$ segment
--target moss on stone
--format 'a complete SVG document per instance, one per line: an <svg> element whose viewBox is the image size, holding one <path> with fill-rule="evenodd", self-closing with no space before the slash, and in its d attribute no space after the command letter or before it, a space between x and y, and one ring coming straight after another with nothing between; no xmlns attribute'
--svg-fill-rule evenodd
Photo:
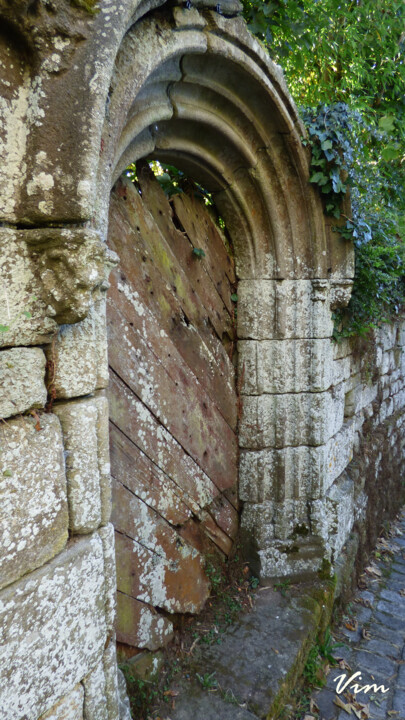
<svg viewBox="0 0 405 720"><path fill-rule="evenodd" d="M84 10L88 13L92 15L97 14L100 10L98 4L98 0L70 0L71 4L72 5L80 9Z"/></svg>
<svg viewBox="0 0 405 720"><path fill-rule="evenodd" d="M332 571L331 572L332 567L330 562L324 558L322 561L322 563L321 567L318 571L318 577L322 580L330 580L333 578Z"/></svg>

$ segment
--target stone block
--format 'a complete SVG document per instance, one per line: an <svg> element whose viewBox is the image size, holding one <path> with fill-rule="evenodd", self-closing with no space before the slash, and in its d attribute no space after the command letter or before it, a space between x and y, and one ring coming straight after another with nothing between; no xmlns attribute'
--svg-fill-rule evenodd
<svg viewBox="0 0 405 720"><path fill-rule="evenodd" d="M380 404L379 418L379 422L382 423L393 414L395 405L393 398L389 397Z"/></svg>
<svg viewBox="0 0 405 720"><path fill-rule="evenodd" d="M395 356L393 350L388 350L383 353L381 368L381 374L385 375L395 369Z"/></svg>
<svg viewBox="0 0 405 720"><path fill-rule="evenodd" d="M253 395L265 393L279 393L316 392L323 391L329 388L332 383L332 344L330 340L326 339L296 340L286 339L284 340L242 340L238 341L239 367L239 377L243 378L241 391L245 394Z"/></svg>
<svg viewBox="0 0 405 720"><path fill-rule="evenodd" d="M26 230L22 238L29 245L32 259L36 268L36 272L40 278L40 289L43 300L47 305L47 313L61 325L76 323L85 319L93 305L100 299L100 292L108 286L107 277L110 270L118 261L117 255L109 250L96 231L90 228L59 228L46 227Z"/></svg>
<svg viewBox="0 0 405 720"><path fill-rule="evenodd" d="M114 635L108 643L103 656L103 663L105 679L106 702L109 720L124 720L120 716L120 701L118 685L118 676L116 644Z"/></svg>
<svg viewBox="0 0 405 720"><path fill-rule="evenodd" d="M68 532L68 517L62 436L58 419L52 415L42 415L40 419L41 429L37 431L35 418L21 418L9 421L1 426L0 433L1 450L0 455L0 475L2 479L2 487L0 509L0 555L2 559L0 579L1 588L46 562L63 549L67 540Z"/></svg>
<svg viewBox="0 0 405 720"><path fill-rule="evenodd" d="M259 280L240 280L238 286L238 337L242 339L252 338L258 340L292 338L330 338L334 329L326 293L322 297L314 291L313 283L309 280L279 280L261 279Z"/></svg>
<svg viewBox="0 0 405 720"><path fill-rule="evenodd" d="M316 501L312 504L311 519L313 532L320 535L324 539L326 548L333 550L336 559L348 538L352 528L354 520L354 483L344 472L333 484L328 491L325 500Z"/></svg>
<svg viewBox="0 0 405 720"><path fill-rule="evenodd" d="M82 684L78 684L75 688L64 697L52 708L39 718L39 720L84 720L83 717L84 690Z"/></svg>
<svg viewBox="0 0 405 720"><path fill-rule="evenodd" d="M399 392L395 395L393 396L394 406L394 412L396 412L401 409L405 406L405 389Z"/></svg>
<svg viewBox="0 0 405 720"><path fill-rule="evenodd" d="M83 683L85 693L84 706L84 720L109 720L109 716L106 701L106 685L103 661L101 659L93 670L84 678Z"/></svg>
<svg viewBox="0 0 405 720"><path fill-rule="evenodd" d="M110 523L98 530L98 534L102 542L103 547L104 559L105 585L105 609L107 630L112 633L114 629L114 623L116 611L116 597L117 585L116 574L114 526Z"/></svg>
<svg viewBox="0 0 405 720"><path fill-rule="evenodd" d="M381 346L380 345L376 345L375 350L375 363L376 367L379 371L379 374L381 374L381 370L383 357L383 350Z"/></svg>
<svg viewBox="0 0 405 720"><path fill-rule="evenodd" d="M395 346L397 337L397 323L384 323L376 332L376 341L381 344L384 351L391 350Z"/></svg>
<svg viewBox="0 0 405 720"><path fill-rule="evenodd" d="M315 457L317 449L308 447L288 448L279 449L268 449L256 451L241 450L240 457L239 480L239 490L241 501L256 503L273 500L279 501L285 499L303 498L309 496L309 491L313 483L313 474L316 467Z"/></svg>
<svg viewBox="0 0 405 720"><path fill-rule="evenodd" d="M41 297L41 283L39 278L27 244L19 231L9 228L0 228L0 324L10 327L8 331L0 333L0 346L21 345L32 345L50 342L58 327L54 319L48 316L47 304ZM29 313L32 317L27 317L25 313Z"/></svg>
<svg viewBox="0 0 405 720"><path fill-rule="evenodd" d="M47 392L44 380L46 359L43 351L39 348L26 348L18 347L0 351L0 378L2 389L2 397L0 401L0 417L5 418L22 413L31 409L44 407L47 399Z"/></svg>
<svg viewBox="0 0 405 720"><path fill-rule="evenodd" d="M324 445L317 447L305 446L276 449L247 450L241 449L240 455L239 486L240 497L244 502L257 503L276 501L322 498L334 481L345 469L353 456L354 425L350 421L345 423L341 430Z"/></svg>
<svg viewBox="0 0 405 720"><path fill-rule="evenodd" d="M378 394L378 383L374 384L367 384L362 386L362 391L360 404L362 409L367 406L374 402L377 398Z"/></svg>
<svg viewBox="0 0 405 720"><path fill-rule="evenodd" d="M316 481L315 472L313 478L312 497L320 497L343 472L352 459L353 455L354 431L354 423L350 420L344 423L344 424L336 435L329 440L324 449L319 454L319 466L318 476L320 485L318 487L315 485Z"/></svg>
<svg viewBox="0 0 405 720"><path fill-rule="evenodd" d="M0 689L0 714L3 720L13 720L17 717L35 720L50 709L94 668L102 656L106 639L103 549L100 538L96 535L72 541L66 550L49 563L0 592L0 624L1 628L0 671L2 682Z"/></svg>
<svg viewBox="0 0 405 720"><path fill-rule="evenodd" d="M362 406L362 386L360 382L352 387L345 395L345 399L344 414L345 417L352 417L357 414L360 410Z"/></svg>
<svg viewBox="0 0 405 720"><path fill-rule="evenodd" d="M334 360L342 359L347 357L351 357L353 351L352 348L351 342L349 338L345 338L338 342L333 342L333 352Z"/></svg>
<svg viewBox="0 0 405 720"><path fill-rule="evenodd" d="M51 386L57 399L71 398L86 395L97 389L106 388L108 384L107 340L105 312L105 298L103 294L96 304L92 306L87 317L79 323L62 326L56 339L47 350L48 361L52 362L52 382Z"/></svg>
<svg viewBox="0 0 405 720"><path fill-rule="evenodd" d="M330 306L332 310L345 307L348 305L351 297L353 285L353 280L344 277L345 273L343 268L343 277L336 277L339 273L335 274L330 287ZM345 253L348 267L352 264L354 260L353 250L351 247L349 253ZM354 275L354 267L352 266L350 275ZM335 249L332 243L332 251Z"/></svg>
<svg viewBox="0 0 405 720"><path fill-rule="evenodd" d="M398 344L403 347L405 347L405 321L402 321L398 323Z"/></svg>
<svg viewBox="0 0 405 720"><path fill-rule="evenodd" d="M337 385L349 379L351 374L351 356L345 356L347 357L338 358L333 360L332 371L332 384Z"/></svg>
<svg viewBox="0 0 405 720"><path fill-rule="evenodd" d="M240 446L244 448L258 449L271 447L276 448L305 445L317 446L323 444L339 430L343 423L344 402L342 385L329 392L250 396L242 396L242 412L239 438Z"/></svg>
<svg viewBox="0 0 405 720"><path fill-rule="evenodd" d="M110 517L110 498L108 448L108 404L105 397L99 396L93 398L54 405L54 411L60 419L63 433L66 456L67 491L69 507L69 527L73 533L86 533L98 527Z"/></svg>
<svg viewBox="0 0 405 720"><path fill-rule="evenodd" d="M291 539L300 541L309 533L307 503L305 498L291 500L287 499L279 502L267 501L258 504L254 503L246 503L244 509L242 517L242 528L252 531L260 549L264 549L275 540L284 540Z"/></svg>
<svg viewBox="0 0 405 720"><path fill-rule="evenodd" d="M245 503L241 520L241 536L252 571L264 578L283 576L291 574L303 575L309 572L313 572L320 568L324 554L324 546L320 537L299 535L308 520L306 503L293 502L279 503L267 502L258 504L250 503Z"/></svg>
<svg viewBox="0 0 405 720"><path fill-rule="evenodd" d="M118 684L119 706L119 720L132 720L132 716L131 712L130 703L127 693L127 689L126 682L123 672L118 668L117 679L118 677Z"/></svg>

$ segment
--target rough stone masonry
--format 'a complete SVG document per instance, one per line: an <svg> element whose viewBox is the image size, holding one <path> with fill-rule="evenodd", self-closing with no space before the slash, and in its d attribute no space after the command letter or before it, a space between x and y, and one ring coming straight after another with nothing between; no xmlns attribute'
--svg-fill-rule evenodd
<svg viewBox="0 0 405 720"><path fill-rule="evenodd" d="M401 493L401 465L404 453L404 321L381 327L367 344L332 344L332 310L349 302L353 275L353 250L324 217L321 201L308 182L308 155L299 138L305 133L280 71L246 29L237 0L223 0L219 14L214 0L197 0L190 9L160 0L15 0L0 0L0 246L0 369L1 585L0 716L6 720L118 720L119 712L114 624L116 589L114 534L111 518L106 303L111 268L125 269L107 241L111 190L131 162L156 158L174 164L209 190L231 237L238 288L239 492L242 542L256 572L263 578L314 573L328 562L337 566L347 551L359 562L375 536L380 521L394 512ZM145 600L139 622L140 649L148 647L151 632L170 623L170 609L163 614ZM178 467L159 474L162 498ZM163 593L166 576L155 573L152 598ZM153 539L156 558L162 555L159 537ZM199 552L186 537L185 554ZM157 399L162 393L158 384L150 390ZM190 461L185 449L178 465ZM198 491L206 492L205 477Z"/></svg>

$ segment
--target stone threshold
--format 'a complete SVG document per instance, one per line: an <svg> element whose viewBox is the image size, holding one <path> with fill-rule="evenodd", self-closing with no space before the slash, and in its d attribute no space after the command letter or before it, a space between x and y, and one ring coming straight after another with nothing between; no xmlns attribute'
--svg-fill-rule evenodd
<svg viewBox="0 0 405 720"><path fill-rule="evenodd" d="M293 586L285 592L285 596L271 588L260 588L256 594L254 607L251 612L244 615L221 635L221 643L202 648L198 645L188 669L189 678L172 683L170 696L175 699L174 706L162 705L156 716L161 720L253 720L257 719L276 720L288 703L293 689L300 678L309 652L319 633L323 632L330 621L334 595L334 582L316 580L312 582Z"/></svg>

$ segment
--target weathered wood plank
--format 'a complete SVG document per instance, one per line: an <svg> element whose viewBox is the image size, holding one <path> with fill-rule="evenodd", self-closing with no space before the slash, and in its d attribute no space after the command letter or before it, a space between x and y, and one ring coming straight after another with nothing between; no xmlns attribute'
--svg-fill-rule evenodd
<svg viewBox="0 0 405 720"><path fill-rule="evenodd" d="M233 306L230 297L232 291L230 283L222 265L218 265L219 257L226 262L221 252L221 248L213 248L219 242L223 247L223 242L218 232L212 226L212 221L205 206L202 202L197 204L185 196L181 205L183 220L186 215L191 234L185 233L176 228L173 222L173 215L172 204L177 208L180 200L176 202L177 195L172 200L171 204L148 166L139 173L139 181L142 192L142 201L153 217L167 243L169 244L181 266L186 272L193 286L197 291L207 309L214 307L219 319L222 319L222 332L234 333L233 319ZM193 248L203 248L205 252L205 257L200 259L193 253ZM229 255L225 254L230 263Z"/></svg>
<svg viewBox="0 0 405 720"><path fill-rule="evenodd" d="M207 315L220 338L226 316L222 313L223 305L219 298L204 291L204 301L200 296L197 288L193 287L186 273L179 263L174 253L160 231L152 216L143 204L142 199L132 183L127 179L120 179L117 184L116 194L125 199L125 209L127 216L127 220L134 233L134 240L139 247L144 247L144 257L148 258L148 253L153 259L153 263L162 276L160 283L151 290L157 293L161 284L168 284L178 297L187 316L195 320L197 327L201 322L201 318ZM113 235L111 233L111 242L115 244Z"/></svg>
<svg viewBox="0 0 405 720"><path fill-rule="evenodd" d="M222 493L207 509L207 510L217 524L230 538L235 539L238 530L239 522L239 515L237 511L226 497Z"/></svg>
<svg viewBox="0 0 405 720"><path fill-rule="evenodd" d="M171 205L148 170L141 180L142 198L129 180L119 181L111 198L109 244L121 257L120 267L112 271L107 313L111 369L110 374L111 457L113 481L113 521L116 528L118 603L117 638L124 644L155 649L172 637L172 623L154 611L153 606L164 608L167 612L199 612L210 592L202 555L211 553L215 546L228 555L237 530L237 401L233 366L221 342L224 337L234 337L233 308L230 297L236 276L220 232L208 212L194 197L178 196ZM202 262L192 253L192 247L201 247L206 254ZM179 220L186 232L175 227Z"/></svg>
<svg viewBox="0 0 405 720"><path fill-rule="evenodd" d="M116 535L117 571L117 585L119 590L140 600L160 607L170 612L188 612L195 613L201 610L209 594L209 583L204 571L204 562L201 554L162 519L151 511L146 505L133 496L119 483L115 481L114 492L115 501L114 516L114 523L118 531Z"/></svg>
<svg viewBox="0 0 405 720"><path fill-rule="evenodd" d="M235 474L237 451L237 440L236 436L177 352L168 338L170 352L165 352L163 347L159 348L165 361L164 365L149 348L136 329L126 325L113 300L110 305L109 312L110 365L114 370L136 394L218 487L224 489L233 485L236 481ZM161 337L161 344L165 345L165 338Z"/></svg>
<svg viewBox="0 0 405 720"><path fill-rule="evenodd" d="M143 337L144 341L157 357L164 359L171 357L177 357L181 365L187 368L197 380L209 397L210 403L214 403L234 432L237 424L237 403L233 376L234 370L225 354L215 348L212 352L207 346L193 326L188 327L180 318L176 324L173 316L169 334L148 308L140 302L136 291L132 291L127 283L116 279L114 273L110 278L111 285L108 298L108 334L111 335L110 306L119 308L125 326L131 327ZM109 338L109 349L113 343Z"/></svg>
<svg viewBox="0 0 405 720"><path fill-rule="evenodd" d="M110 444L111 474L133 493L155 510L170 523L177 525L184 523L191 515L191 511L180 498L180 491L173 481L116 427L110 422Z"/></svg>
<svg viewBox="0 0 405 720"><path fill-rule="evenodd" d="M161 277L146 250L139 247L138 241L124 217L126 212L122 199L116 197L115 209L111 219L112 246L121 257L121 267L116 269L111 275L110 280L112 286L109 293L109 302L113 297L129 323L133 323L149 342L149 338L156 340L163 329L172 340L182 357L207 391L210 397L218 406L228 423L235 429L237 420L236 402L234 380L234 368L222 346L204 323L199 329L184 313L178 299L167 286L162 285ZM159 292L155 292L153 288L159 288Z"/></svg>
<svg viewBox="0 0 405 720"><path fill-rule="evenodd" d="M110 402L110 416L113 423L126 435L156 464L173 480L179 489L179 493L182 500L193 513L199 516L203 507L211 503L214 498L219 494L219 490L210 479L184 450L164 427L154 418L152 414L115 373L111 371L110 376L109 398Z"/></svg>
<svg viewBox="0 0 405 720"><path fill-rule="evenodd" d="M197 241L206 254L206 267L217 289L230 311L232 307L230 299L230 288L236 281L233 258L228 254L220 229L216 226L204 202L193 194L183 193L173 196L172 201L175 213L193 243Z"/></svg>
<svg viewBox="0 0 405 720"><path fill-rule="evenodd" d="M169 643L173 636L173 627L171 622L152 608L137 600L118 591L117 594L117 607L116 632L118 641L134 647L148 648L150 650L155 650Z"/></svg>

